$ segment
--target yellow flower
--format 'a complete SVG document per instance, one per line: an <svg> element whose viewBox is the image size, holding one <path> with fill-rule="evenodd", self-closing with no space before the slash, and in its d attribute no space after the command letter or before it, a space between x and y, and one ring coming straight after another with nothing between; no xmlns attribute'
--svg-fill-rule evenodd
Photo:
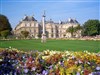
<svg viewBox="0 0 100 75"><path fill-rule="evenodd" d="M58 68L60 69L60 75L64 75L64 68L62 67Z"/></svg>

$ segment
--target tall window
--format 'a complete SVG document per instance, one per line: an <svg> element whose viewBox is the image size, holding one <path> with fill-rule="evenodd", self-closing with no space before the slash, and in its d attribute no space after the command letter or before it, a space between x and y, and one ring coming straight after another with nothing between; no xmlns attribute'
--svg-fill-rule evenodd
<svg viewBox="0 0 100 75"><path fill-rule="evenodd" d="M30 31L31 33L31 28Z"/></svg>
<svg viewBox="0 0 100 75"><path fill-rule="evenodd" d="M27 27L30 27L30 23L27 23Z"/></svg>
<svg viewBox="0 0 100 75"><path fill-rule="evenodd" d="M36 30L34 30L34 32L35 34Z"/></svg>
<svg viewBox="0 0 100 75"><path fill-rule="evenodd" d="M34 24L34 28L36 26L35 22Z"/></svg>
<svg viewBox="0 0 100 75"><path fill-rule="evenodd" d="M31 24L30 22L30 26L31 28Z"/></svg>

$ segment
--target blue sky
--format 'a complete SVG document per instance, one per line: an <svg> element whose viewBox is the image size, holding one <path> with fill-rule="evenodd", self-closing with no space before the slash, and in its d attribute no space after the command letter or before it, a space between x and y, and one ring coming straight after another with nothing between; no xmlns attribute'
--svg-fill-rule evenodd
<svg viewBox="0 0 100 75"><path fill-rule="evenodd" d="M58 22L59 20L66 21L67 21L67 20L69 17L74 18L76 18L77 22L78 20L80 24L82 24L88 20L89 19L99 19L100 21L100 1L98 0L0 0L0 14L6 15L8 18L10 22L12 27L15 28L15 27L24 16L25 14L30 16L34 15L35 18L40 22L42 18L43 11L45 10L46 12L46 20L52 19L53 21Z"/></svg>

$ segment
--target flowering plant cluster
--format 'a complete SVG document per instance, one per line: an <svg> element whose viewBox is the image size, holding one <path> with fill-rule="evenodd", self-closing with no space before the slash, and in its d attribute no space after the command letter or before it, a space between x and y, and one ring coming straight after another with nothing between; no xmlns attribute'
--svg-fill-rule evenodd
<svg viewBox="0 0 100 75"><path fill-rule="evenodd" d="M0 75L6 75L4 74L13 75L26 75L24 74L29 75L100 75L100 53L91 53L87 51L81 52L65 51L54 51L44 50L43 52L35 51L36 50L26 52L18 50L14 48L9 48L7 49L0 49Z"/></svg>

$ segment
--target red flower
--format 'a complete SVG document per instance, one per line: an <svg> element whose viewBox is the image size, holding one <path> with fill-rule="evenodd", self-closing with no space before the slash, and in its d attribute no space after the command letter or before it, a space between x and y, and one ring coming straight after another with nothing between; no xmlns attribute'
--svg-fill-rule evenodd
<svg viewBox="0 0 100 75"><path fill-rule="evenodd" d="M91 73L89 70L85 69L84 71L84 75L89 75L89 73Z"/></svg>

